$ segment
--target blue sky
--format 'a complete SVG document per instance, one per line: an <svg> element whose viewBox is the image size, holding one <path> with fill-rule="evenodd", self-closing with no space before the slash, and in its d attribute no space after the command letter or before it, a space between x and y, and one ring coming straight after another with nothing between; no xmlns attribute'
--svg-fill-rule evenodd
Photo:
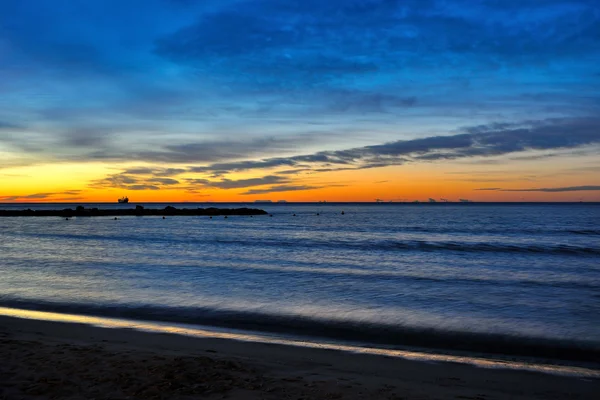
<svg viewBox="0 0 600 400"><path fill-rule="evenodd" d="M70 162L141 163L224 177L233 163L244 163L260 170L276 166L315 171L336 168L360 168L490 157L536 150L587 151L587 156L596 156L600 135L600 2L593 0L406 0L208 0L82 1L70 0L0 1L0 157L0 168ZM193 177L212 183L209 175Z"/></svg>

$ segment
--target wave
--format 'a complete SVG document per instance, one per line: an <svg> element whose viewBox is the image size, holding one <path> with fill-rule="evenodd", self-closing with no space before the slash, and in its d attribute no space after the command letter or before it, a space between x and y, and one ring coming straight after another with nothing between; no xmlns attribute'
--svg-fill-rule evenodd
<svg viewBox="0 0 600 400"><path fill-rule="evenodd" d="M567 232L580 235L600 235L600 230L593 230L589 229L587 230L567 230Z"/></svg>
<svg viewBox="0 0 600 400"><path fill-rule="evenodd" d="M256 247L284 247L361 250L370 251L422 251L426 252L441 251L534 254L596 256L600 256L600 247L581 246L566 244L520 244L497 242L468 242L446 241L410 240L397 240L393 239L385 240L341 240L333 238L329 240L309 239L299 239L295 240L265 237L258 237L254 239L224 239L201 237L196 238L184 236L169 237L165 236L132 236L84 235L52 233L48 234L36 234L30 236L41 238L50 238L85 241L90 240L117 241L121 243L133 242L182 243L200 244L204 245L211 244Z"/></svg>
<svg viewBox="0 0 600 400"><path fill-rule="evenodd" d="M413 271L370 269L338 266L334 267L328 265L322 266L309 263L305 266L299 265L273 265L266 263L257 263L253 261L244 261L237 265L222 263L216 258L207 263L205 258L202 263L191 263L187 261L168 263L150 263L144 262L141 266L159 271L165 268L188 269L216 269L220 271L247 271L251 270L255 273L267 273L271 275L280 273L288 276L295 273L304 277L311 276L318 280L324 276L336 279L357 278L364 282L383 280L388 284L402 285L421 282L445 285L462 285L475 288L480 286L521 288L551 288L585 290L596 291L600 289L600 282L595 275L591 278L556 277L520 278L510 278L510 271L502 274L485 274L471 275L459 274L438 276L427 270L417 272ZM100 261L86 261L81 263L72 263L71 265L80 268L98 268L119 269L139 266L137 264ZM598 268L590 269L576 267L578 273L589 272L596 272ZM15 261L12 257L4 261Z"/></svg>
<svg viewBox="0 0 600 400"><path fill-rule="evenodd" d="M596 229L550 229L542 227L536 228L500 227L494 228L486 226L479 226L471 228L463 226L459 227L451 226L421 225L407 225L409 226L393 227L388 228L382 227L377 228L383 232L393 234L393 233L414 232L419 233L442 234L457 234L480 235L567 235L571 234L576 235L600 235L600 230Z"/></svg>
<svg viewBox="0 0 600 400"><path fill-rule="evenodd" d="M464 242L442 242L417 240L403 241L386 240L374 243L377 248L384 249L436 251L443 250L447 250L461 252L489 252L512 253L534 253L547 254L600 255L600 248L569 245L534 245L482 242L474 242L470 243Z"/></svg>
<svg viewBox="0 0 600 400"><path fill-rule="evenodd" d="M600 362L600 342L585 340L564 340L491 333L484 333L433 328L418 328L392 324L339 320L290 315L277 315L252 311L234 311L210 308L172 307L117 305L97 305L18 300L5 298L0 300L0 305L7 307L33 310L160 322L183 323L259 332L293 335L314 340L323 339L400 348L414 347L439 351L465 351L491 354L547 358L557 360Z"/></svg>

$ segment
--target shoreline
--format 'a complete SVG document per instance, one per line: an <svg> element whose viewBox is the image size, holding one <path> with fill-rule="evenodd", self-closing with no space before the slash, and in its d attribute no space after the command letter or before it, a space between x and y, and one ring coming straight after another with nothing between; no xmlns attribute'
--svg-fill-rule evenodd
<svg viewBox="0 0 600 400"><path fill-rule="evenodd" d="M65 397L67 393L99 398L173 398L193 394L203 394L211 398L313 398L317 399L350 398L382 399L415 398L457 398L478 399L501 398L555 398L592 399L600 389L600 378L587 376L565 376L534 371L498 368L481 368L460 362L434 361L426 362L374 354L361 354L336 350L244 341L225 338L196 337L163 332L146 332L132 329L106 328L82 324L0 316L0 354L5 361L0 367L3 398L28 398L28 394ZM103 395L93 394L99 389ZM51 384L62 379L61 384Z"/></svg>
<svg viewBox="0 0 600 400"><path fill-rule="evenodd" d="M520 360L557 364L600 366L600 348L597 342L585 341L570 341L565 339L516 336L498 333L447 331L380 324L359 324L349 321L321 320L298 316L273 315L256 312L236 312L229 310L201 309L180 307L172 309L148 306L136 308L122 307L90 307L74 304L10 301L5 300L0 303L0 316L5 315L1 309L10 309L39 313L39 319L44 319L43 313L78 316L109 320L114 319L144 323L148 325L168 324L181 326L204 327L210 330L223 330L255 333L262 336L274 336L282 338L291 338L298 341L333 342L344 345L349 343L380 348L412 350L423 353L470 356L475 354L489 359Z"/></svg>
<svg viewBox="0 0 600 400"><path fill-rule="evenodd" d="M405 346L401 347L378 346L373 343L325 340L321 338L292 335L281 335L265 332L222 327L179 323L171 323L167 321L154 321L114 318L90 315L80 315L0 307L0 318L5 317L50 322L74 324L82 324L87 326L111 329L125 329L148 333L171 334L201 339L220 339L266 345L279 345L298 348L338 351L348 353L374 355L423 362L437 362L466 364L481 368L494 368L540 372L568 376L600 378L600 363L581 363L567 362L563 360L534 357L516 357L509 355L445 349L431 349Z"/></svg>

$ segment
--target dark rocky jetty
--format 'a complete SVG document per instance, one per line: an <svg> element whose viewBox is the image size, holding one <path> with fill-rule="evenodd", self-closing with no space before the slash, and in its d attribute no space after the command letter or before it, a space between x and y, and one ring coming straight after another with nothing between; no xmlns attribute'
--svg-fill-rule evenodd
<svg viewBox="0 0 600 400"><path fill-rule="evenodd" d="M30 209L24 210L0 210L0 217L12 217L29 216L33 217L37 216L42 217L54 216L66 218L72 217L121 216L219 216L240 215L244 216L261 215L267 215L266 211L260 209L244 208L229 209L225 208L210 208L180 209L170 206L160 209L149 209L139 205L134 208L128 209L109 209L87 208L80 206L74 209L69 208L60 210L34 210Z"/></svg>

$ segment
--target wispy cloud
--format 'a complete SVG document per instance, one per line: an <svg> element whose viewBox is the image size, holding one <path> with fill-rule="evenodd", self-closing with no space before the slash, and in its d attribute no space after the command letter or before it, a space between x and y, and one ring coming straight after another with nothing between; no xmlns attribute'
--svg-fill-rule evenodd
<svg viewBox="0 0 600 400"><path fill-rule="evenodd" d="M600 191L600 185L586 185L582 186L561 187L545 188L534 188L516 189L494 188L486 188L474 189L483 191L486 190L491 191L514 192L542 192L551 193L566 192L589 191Z"/></svg>
<svg viewBox="0 0 600 400"><path fill-rule="evenodd" d="M131 185L126 187L126 189L136 191L141 191L150 190L154 191L156 190L160 190L160 187L155 185L146 185L134 184L136 185Z"/></svg>
<svg viewBox="0 0 600 400"><path fill-rule="evenodd" d="M168 186L172 185L176 185L180 183L178 180L170 178L151 178L147 181L150 182L162 185Z"/></svg>
<svg viewBox="0 0 600 400"><path fill-rule="evenodd" d="M593 150L600 142L600 118L582 118L570 119L564 118L508 124L496 124L468 127L453 135L428 137L333 151L322 151L310 154L252 160L242 160L176 168L132 167L93 182L92 187L130 188L133 184L137 187L163 187L179 185L209 187L227 190L274 184L303 185L294 174L318 173L377 168L414 163L447 162L454 160L498 158L505 155L523 153L534 150L559 149L563 155L580 152L582 147L589 146ZM223 177L230 173L252 171L258 173L265 170L273 170L270 175L237 180ZM482 182L505 181L507 178L477 176L465 179L471 182ZM521 176L520 180L536 180L534 175ZM190 179L189 174L194 175L200 174L206 177Z"/></svg>
<svg viewBox="0 0 600 400"><path fill-rule="evenodd" d="M49 199L58 201L59 200L76 200L82 192L81 190L66 190L68 191L57 192L35 193L27 195L18 195L0 196L0 201L7 201L30 200L47 200ZM64 197L57 198L57 196L62 196Z"/></svg>
<svg viewBox="0 0 600 400"><path fill-rule="evenodd" d="M189 179L187 180L189 184L194 184L208 187L212 187L222 189L236 189L257 186L262 186L272 184L289 182L289 180L280 176L271 175L263 177L236 180L224 179L217 181L213 181L206 179Z"/></svg>
<svg viewBox="0 0 600 400"><path fill-rule="evenodd" d="M252 189L242 193L244 195L253 195L273 193L279 192L302 191L318 189L322 188L322 186L298 185L282 185L280 186L276 186L263 189Z"/></svg>
<svg viewBox="0 0 600 400"><path fill-rule="evenodd" d="M600 143L600 118L577 118L575 119L555 119L509 124L495 124L464 128L462 133L446 136L439 136L408 140L403 140L377 145L333 151L324 151L306 155L271 158L255 161L248 160L199 166L190 168L191 172L228 172L281 167L293 167L300 164L312 166L314 171L323 172L346 169L361 169L382 167L407 163L441 161L480 157L494 157L531 150L571 149ZM322 164L330 167L321 168Z"/></svg>
<svg viewBox="0 0 600 400"><path fill-rule="evenodd" d="M157 177L169 177L176 176L183 173L187 171L187 169L181 168L167 168L145 167L132 167L134 168L129 168L123 171L122 174L129 175L149 175Z"/></svg>

